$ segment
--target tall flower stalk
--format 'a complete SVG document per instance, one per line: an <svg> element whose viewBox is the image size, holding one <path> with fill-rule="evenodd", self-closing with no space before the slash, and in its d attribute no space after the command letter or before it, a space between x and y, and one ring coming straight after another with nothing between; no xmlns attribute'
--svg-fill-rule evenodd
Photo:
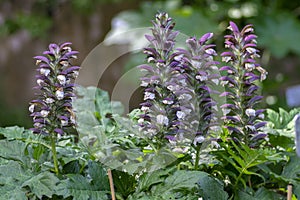
<svg viewBox="0 0 300 200"><path fill-rule="evenodd" d="M37 91L36 98L30 102L29 110L33 119L34 127L32 129L33 133L48 136L50 139L54 165L54 171L57 175L59 172L56 149L57 136L66 134L70 131L75 128L75 117L72 108L72 99L75 95L73 90L74 86L74 80L78 75L78 71L80 67L71 65L70 61L72 58L76 58L77 51L73 51L70 47L71 43L64 43L60 45L54 44L49 44L49 50L43 52L43 55L34 57L36 60L36 65L38 66L36 78L37 85L35 88Z"/></svg>
<svg viewBox="0 0 300 200"><path fill-rule="evenodd" d="M147 56L148 64L139 67L147 73L141 78L141 86L145 88L144 101L141 105L141 109L144 113L139 121L141 128L150 138L156 142L164 141L165 142L169 141L174 147L193 147L196 151L196 160L195 167L197 170L200 154L200 150L203 143L209 141L216 145L216 141L212 138L208 139L211 133L216 131L219 128L217 114L217 103L212 97L213 93L218 93L216 90L219 80L218 70L217 66L218 62L214 61L214 57L217 55L213 44L207 44L214 34L208 33L204 35L198 40L194 37L187 39L186 43L189 49L174 49L175 43L175 38L178 34L177 30L173 32L174 24L166 13L160 13L156 15L156 20L153 22L152 35L145 35L150 43L149 47L145 48L144 52Z"/></svg>
<svg viewBox="0 0 300 200"><path fill-rule="evenodd" d="M156 20L153 22L152 35L145 35L146 39L150 42L150 46L144 49L144 52L147 56L147 60L148 64L140 66L142 71L146 71L145 75L141 78L141 86L145 88L144 97L144 101L141 105L141 109L144 113L139 121L142 130L152 139L157 142L168 141L164 139L170 139L174 137L178 131L177 125L178 119L177 111L179 110L178 100L174 90L179 89L175 83L174 85L174 80L185 82L185 77L180 74L171 66L172 62L172 54L174 50L175 39L179 32L173 30L175 24L173 22L167 13L160 13L156 15Z"/></svg>
<svg viewBox="0 0 300 200"><path fill-rule="evenodd" d="M213 144L218 145L213 135L216 136L216 132L220 129L218 122L218 112L217 101L212 97L220 93L217 90L217 86L219 82L218 62L213 59L217 54L214 49L215 45L213 44L208 44L209 40L213 37L213 33L205 33L199 40L194 37L192 37L186 40L187 50L183 49L178 49L178 54L182 56L181 62L182 70L183 70L188 82L186 89L190 90L193 97L192 100L186 98L184 103L180 105L188 108L189 112L182 121L188 134L193 137L193 145L196 150L196 154L195 169L197 169L198 165L201 147L203 143L207 144L212 142Z"/></svg>
<svg viewBox="0 0 300 200"><path fill-rule="evenodd" d="M227 91L221 94L221 96L225 96L227 100L227 103L221 106L224 116L225 125L230 132L233 139L243 142L249 146L254 147L258 144L260 140L266 137L266 134L261 131L261 129L266 123L262 121L263 117L263 110L255 107L261 101L262 97L258 95L259 88L260 88L258 84L265 79L267 74L266 70L257 63L256 59L260 57L256 44L256 36L252 25L246 25L240 32L235 23L231 22L228 28L231 32L231 34L225 36L225 46L228 50L228 51L221 53L222 59L227 65L223 67L219 70L227 72L220 79L222 85L225 86Z"/></svg>

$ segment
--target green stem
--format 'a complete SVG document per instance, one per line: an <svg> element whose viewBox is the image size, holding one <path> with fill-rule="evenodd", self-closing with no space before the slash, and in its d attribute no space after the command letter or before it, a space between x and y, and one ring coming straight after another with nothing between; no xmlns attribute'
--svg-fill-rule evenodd
<svg viewBox="0 0 300 200"><path fill-rule="evenodd" d="M54 165L54 171L56 174L57 175L59 174L58 163L57 157L56 146L56 137L53 135L51 135L51 147L53 159Z"/></svg>
<svg viewBox="0 0 300 200"><path fill-rule="evenodd" d="M196 156L194 169L197 170L198 170L198 168L200 157L200 148L201 150L200 146L197 146L196 149Z"/></svg>

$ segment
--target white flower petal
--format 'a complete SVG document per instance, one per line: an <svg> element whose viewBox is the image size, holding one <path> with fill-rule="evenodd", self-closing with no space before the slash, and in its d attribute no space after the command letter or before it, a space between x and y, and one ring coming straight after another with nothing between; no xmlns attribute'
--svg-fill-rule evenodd
<svg viewBox="0 0 300 200"><path fill-rule="evenodd" d="M247 108L245 112L248 117L255 116L256 115L256 111L254 109L248 108L248 110Z"/></svg>
<svg viewBox="0 0 300 200"><path fill-rule="evenodd" d="M61 85L65 85L66 81L66 77L63 75L58 75L57 78L59 82Z"/></svg>
<svg viewBox="0 0 300 200"><path fill-rule="evenodd" d="M28 109L29 109L29 110L32 114L34 111L35 105L33 104L31 104Z"/></svg>
<svg viewBox="0 0 300 200"><path fill-rule="evenodd" d="M49 113L50 112L46 110L42 110L40 113L42 117L47 117Z"/></svg>
<svg viewBox="0 0 300 200"><path fill-rule="evenodd" d="M62 90L57 90L55 94L58 100L60 100L64 98L64 91Z"/></svg>

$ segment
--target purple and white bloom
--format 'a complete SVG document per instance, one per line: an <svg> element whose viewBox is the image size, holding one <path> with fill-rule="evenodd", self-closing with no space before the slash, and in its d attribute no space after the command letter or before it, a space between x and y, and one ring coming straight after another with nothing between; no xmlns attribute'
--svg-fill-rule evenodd
<svg viewBox="0 0 300 200"><path fill-rule="evenodd" d="M182 85L185 84L185 77L181 76L177 71L173 65L173 56L175 41L178 32L173 30L175 24L174 23L167 13L158 13L151 29L152 33L151 35L144 35L149 42L149 46L143 49L147 57L147 64L139 66L141 71L145 72L145 75L141 78L141 82L140 86L144 88L144 101L141 105L141 110L143 113L140 120L138 120L142 131L150 137L165 138L167 143L167 137L169 133L175 134L178 130L177 123L176 124L177 119L176 112L180 110L177 97L176 99L176 91L180 89L178 82ZM175 59L181 60L182 56L178 55Z"/></svg>
<svg viewBox="0 0 300 200"><path fill-rule="evenodd" d="M78 74L80 67L71 65L71 59L75 58L78 53L77 51L73 51L70 47L71 43L64 43L60 45L54 44L49 44L49 50L45 51L42 56L38 56L34 57L38 66L38 70L39 74L36 75L38 87L34 87L39 91L36 95L36 99L31 101L29 108L34 124L33 132L39 134L52 135L58 134L60 135L65 133L65 129L75 128L75 118L72 109L72 99L75 95L73 91L74 83L73 85L74 79Z"/></svg>
<svg viewBox="0 0 300 200"><path fill-rule="evenodd" d="M64 97L64 93L63 89L59 88L55 93L55 95L58 100L62 100Z"/></svg>
<svg viewBox="0 0 300 200"><path fill-rule="evenodd" d="M59 75L58 74L57 79L61 85L65 85L66 83L66 77L63 75Z"/></svg>
<svg viewBox="0 0 300 200"><path fill-rule="evenodd" d="M222 105L225 123L225 127L227 127L234 139L241 141L254 148L258 144L260 140L264 139L266 135L260 131L266 123L260 121L263 117L263 110L257 110L257 105L263 97L257 94L259 89L257 82L265 79L267 74L266 70L257 63L256 58L259 58L259 51L257 47L256 35L254 35L254 30L252 25L247 25L240 31L234 22L230 22L229 30L231 30L231 34L225 36L225 47L229 50L222 53L222 61L226 63L226 66L221 67L220 70L226 72L226 75L220 77L221 84L225 86L226 92L222 93L221 96L226 97L226 104Z"/></svg>

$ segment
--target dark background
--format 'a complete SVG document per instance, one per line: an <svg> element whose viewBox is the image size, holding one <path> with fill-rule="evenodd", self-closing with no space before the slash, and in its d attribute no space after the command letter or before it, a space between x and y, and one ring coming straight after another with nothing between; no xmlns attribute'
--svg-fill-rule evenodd
<svg viewBox="0 0 300 200"><path fill-rule="evenodd" d="M135 28L151 26L151 21L157 11L167 11L176 23L176 29L187 35L199 37L206 32L215 32L215 41L218 45L218 52L222 51L224 32L230 19L241 27L248 23L253 23L258 37L258 44L262 56L261 63L269 73L267 80L263 84L263 93L265 97L264 106L276 109L280 107L289 108L286 102L285 93L288 87L300 84L300 1L274 0L196 0L180 0L158 1L134 0L20 0L0 0L0 126L18 125L27 127L31 127L31 120L28 116L28 103L33 97L35 66L34 56L42 53L51 42L58 43L69 41L73 43L73 49L80 51L79 57L74 64L80 65L91 50L103 41L108 33L112 31L117 31L120 26L128 30ZM135 67L135 63L140 60L133 55L126 54L111 63L105 72L105 76L98 81L98 86L111 92L119 78L129 69ZM126 42L118 44L119 39L107 49L104 53L108 55L129 48ZM134 98L132 104L137 105Z"/></svg>

